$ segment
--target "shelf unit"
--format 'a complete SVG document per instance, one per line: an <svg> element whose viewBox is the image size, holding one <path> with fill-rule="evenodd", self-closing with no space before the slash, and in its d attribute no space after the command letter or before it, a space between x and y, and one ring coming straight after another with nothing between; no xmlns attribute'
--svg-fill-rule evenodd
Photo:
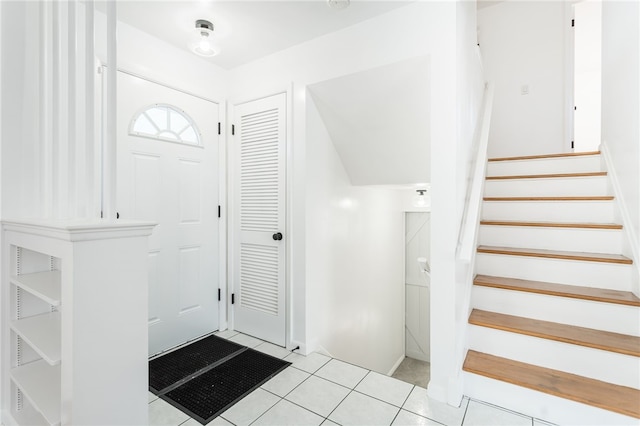
<svg viewBox="0 0 640 426"><path fill-rule="evenodd" d="M51 425L59 425L61 417L60 386L60 365L52 366L42 360L40 360L18 367L11 369L11 379L33 406L42 416L47 423Z"/></svg>
<svg viewBox="0 0 640 426"><path fill-rule="evenodd" d="M12 331L14 332L34 349L42 359L43 359L50 365L54 366L60 364L61 352L61 333L60 326L61 316L59 312L52 312L12 321L10 326Z"/></svg>
<svg viewBox="0 0 640 426"><path fill-rule="evenodd" d="M10 245L9 250L9 283L10 341L11 361L9 366L10 390L15 399L11 409L14 416L39 419L38 423L54 426L61 424L61 295L61 259L46 253L35 251L19 245Z"/></svg>
<svg viewBox="0 0 640 426"><path fill-rule="evenodd" d="M1 362L0 367L0 422L5 425L51 425L102 424L119 425L146 424L148 420L147 395L147 239L153 228L153 223L96 221L68 223L3 221L2 226L2 285L0 293Z"/></svg>

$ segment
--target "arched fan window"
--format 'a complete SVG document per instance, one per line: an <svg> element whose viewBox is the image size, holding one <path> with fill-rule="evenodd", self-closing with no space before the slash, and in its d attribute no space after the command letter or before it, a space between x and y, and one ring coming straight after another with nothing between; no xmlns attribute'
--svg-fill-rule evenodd
<svg viewBox="0 0 640 426"><path fill-rule="evenodd" d="M183 111L173 106L162 104L155 104L144 109L135 115L130 125L129 134L139 136L192 145L201 145L200 134L193 120Z"/></svg>

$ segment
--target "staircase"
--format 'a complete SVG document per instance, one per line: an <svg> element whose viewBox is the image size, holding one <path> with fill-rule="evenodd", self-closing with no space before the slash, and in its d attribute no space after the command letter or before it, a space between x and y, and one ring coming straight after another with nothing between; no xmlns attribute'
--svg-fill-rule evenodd
<svg viewBox="0 0 640 426"><path fill-rule="evenodd" d="M489 159L476 260L476 274L471 299L472 311L469 318L469 350L463 367L466 393L470 397L507 407L532 416L561 424L640 424L640 299L631 292L636 270L631 259L623 255L624 237L622 226L614 220L614 197L610 195L607 173L603 171L599 152Z"/></svg>

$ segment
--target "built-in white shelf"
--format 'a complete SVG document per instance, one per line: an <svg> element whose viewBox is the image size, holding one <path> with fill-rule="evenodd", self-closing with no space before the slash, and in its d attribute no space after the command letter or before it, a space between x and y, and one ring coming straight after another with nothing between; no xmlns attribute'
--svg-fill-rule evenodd
<svg viewBox="0 0 640 426"><path fill-rule="evenodd" d="M61 290L61 275L60 271L55 270L52 271L24 274L13 276L10 279L12 283L30 293L40 298L53 306L60 306Z"/></svg>
<svg viewBox="0 0 640 426"><path fill-rule="evenodd" d="M60 364L55 366L51 366L41 359L37 361L12 369L10 373L11 379L29 401L34 408L40 413L48 424L53 426L61 424L61 397Z"/></svg>
<svg viewBox="0 0 640 426"><path fill-rule="evenodd" d="M53 366L60 363L61 355L61 314L58 312L51 312L14 321L11 324L11 329L33 348L47 363Z"/></svg>

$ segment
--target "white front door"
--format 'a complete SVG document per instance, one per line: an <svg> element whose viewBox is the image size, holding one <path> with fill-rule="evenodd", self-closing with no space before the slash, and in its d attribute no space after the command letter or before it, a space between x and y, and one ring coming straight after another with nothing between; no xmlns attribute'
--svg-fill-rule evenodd
<svg viewBox="0 0 640 426"><path fill-rule="evenodd" d="M235 123L234 236L234 329L284 347L285 341L285 247L287 239L285 232L285 152L286 132L285 117L286 95L281 94L235 106Z"/></svg>
<svg viewBox="0 0 640 426"><path fill-rule="evenodd" d="M151 220L158 224L149 240L149 355L155 354L218 329L219 246L218 217L218 104L121 72L118 76L118 184L117 209L121 219Z"/></svg>

